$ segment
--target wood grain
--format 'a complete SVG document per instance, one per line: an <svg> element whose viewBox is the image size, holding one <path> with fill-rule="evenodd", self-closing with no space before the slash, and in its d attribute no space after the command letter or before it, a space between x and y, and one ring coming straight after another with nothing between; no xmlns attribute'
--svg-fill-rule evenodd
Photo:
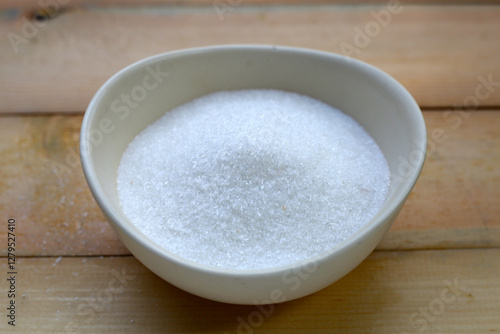
<svg viewBox="0 0 500 334"><path fill-rule="evenodd" d="M0 112L82 112L101 84L118 70L142 58L167 51L208 45L233 43L244 44L252 43L289 45L341 53L345 45L357 46L359 52L352 55L376 66L392 75L406 86L422 107L443 107L466 103L468 96L474 96L480 75L495 82L492 92L478 102L481 107L500 106L500 65L498 61L500 54L500 6L442 6L404 5L401 13L392 15L390 24L363 44L356 43L356 28L363 29L374 20L369 11L386 10L385 5L350 6L340 5L305 6L247 6L241 5L224 12L220 17L212 7L147 7L137 10L124 8L90 7L72 8L28 33L27 27L34 23L21 16L5 18L0 21L0 66ZM11 43L10 39L16 34L23 41Z"/></svg>
<svg viewBox="0 0 500 334"><path fill-rule="evenodd" d="M56 3L62 7L86 6L90 5L103 6L152 6L165 5L188 6L214 6L215 0L56 0ZM370 4L387 4L388 0L293 0L220 0L219 3L230 5L239 3L242 5L277 5L332 4L359 4L363 5ZM15 8L27 10L33 10L50 6L43 3L55 3L50 1L30 0L3 0L0 4L0 9L11 9ZM500 0L483 0L479 1L467 0L411 0L412 4L467 4L471 5L484 4L499 4ZM405 3L410 2L407 0L401 0L401 3Z"/></svg>
<svg viewBox="0 0 500 334"><path fill-rule="evenodd" d="M379 246L380 249L447 248L486 247L500 246L500 171L498 167L500 163L500 117L496 111L447 114L446 111L424 112L428 135L428 154L421 176L391 231Z"/></svg>
<svg viewBox="0 0 500 334"><path fill-rule="evenodd" d="M0 117L0 153L2 164L0 175L0 217L12 217L17 221L18 255L48 255L65 254L69 255L116 254L128 253L109 226L94 200L85 181L79 159L78 146L79 130L82 120L82 116L21 116L21 117ZM0 240L5 244L6 228L0 232L1 236ZM2 248L0 254L5 255L6 249Z"/></svg>
<svg viewBox="0 0 500 334"><path fill-rule="evenodd" d="M375 252L352 272L338 282L308 297L273 306L266 306L267 317L254 306L239 306L213 302L191 295L176 288L157 277L132 257L76 258L23 258L19 260L16 333L62 333L73 327L68 333L207 333L353 333L471 333L480 334L500 331L500 303L500 286L497 279L500 274L500 249L390 252ZM1 333L13 333L2 320L0 327ZM114 273L121 273L122 281L117 281ZM7 265L2 261L0 268L4 272ZM2 294L0 301L5 305L6 297Z"/></svg>
<svg viewBox="0 0 500 334"><path fill-rule="evenodd" d="M28 256L63 255L107 255L128 254L106 222L89 191L81 169L78 154L78 143L79 129L82 119L81 115L31 115L7 116L0 116L0 154L2 161L2 168L0 172L0 217L14 217L18 223L19 243L18 255ZM500 111L473 111L458 125L458 114L448 115L441 111L428 111L424 113L429 135L429 154L419 181L394 225L378 248L387 250L404 249L500 247L500 173ZM6 230L0 230L0 244L5 244ZM435 137L436 129L442 129L443 135ZM5 255L5 248L0 248L0 255ZM444 139L436 143L436 138Z"/></svg>

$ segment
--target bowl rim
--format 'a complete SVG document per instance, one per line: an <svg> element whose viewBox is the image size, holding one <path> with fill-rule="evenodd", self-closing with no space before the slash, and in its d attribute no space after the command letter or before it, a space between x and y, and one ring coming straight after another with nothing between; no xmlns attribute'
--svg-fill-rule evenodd
<svg viewBox="0 0 500 334"><path fill-rule="evenodd" d="M378 228L397 211L398 207L404 202L413 188L422 170L426 156L427 136L423 115L417 103L408 91L393 77L379 69L365 62L339 54L323 51L299 47L261 44L224 44L176 50L151 56L130 64L113 75L101 86L90 101L83 118L80 134L80 155L82 167L87 183L98 205L112 225L121 230L142 247L162 258L190 270L222 276L254 277L279 274L302 267L307 264L325 261L330 257L341 251L352 247L360 243ZM422 145L420 157L412 172L399 187L403 187L399 192L398 197L388 204L382 215L380 211L360 229L346 239L322 252L299 261L280 266L257 269L245 269L221 268L196 262L182 257L152 241L148 236L141 231L137 232L128 222L123 222L108 199L102 186L99 182L90 152L92 144L86 135L91 129L91 124L102 97L108 88L118 82L132 70L146 66L153 62L175 57L214 52L242 51L277 52L294 53L304 56L323 58L327 58L331 61L343 62L367 75L375 77L397 92L409 107L415 128L415 133L422 138L416 138Z"/></svg>

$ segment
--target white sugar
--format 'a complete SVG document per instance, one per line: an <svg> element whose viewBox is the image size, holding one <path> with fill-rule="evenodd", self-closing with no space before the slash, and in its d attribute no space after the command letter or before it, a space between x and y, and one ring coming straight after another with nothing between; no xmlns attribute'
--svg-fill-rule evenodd
<svg viewBox="0 0 500 334"><path fill-rule="evenodd" d="M272 90L244 90L216 93L199 98L174 109L149 126L132 141L123 155L118 172L118 195L124 212L131 222L158 244L176 254L192 261L222 268L245 269L258 269L290 264L327 250L356 232L374 216L385 200L390 183L387 163L378 146L359 124L345 114L317 100L294 93Z"/></svg>

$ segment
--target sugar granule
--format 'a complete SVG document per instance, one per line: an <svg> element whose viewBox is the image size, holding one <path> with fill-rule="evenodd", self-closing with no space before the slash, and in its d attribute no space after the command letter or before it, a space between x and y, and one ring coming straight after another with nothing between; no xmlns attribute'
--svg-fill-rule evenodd
<svg viewBox="0 0 500 334"><path fill-rule="evenodd" d="M139 134L129 145L123 155L118 171L117 184L120 203L125 214L134 225L161 246L180 256L195 262L222 268L241 269L261 269L294 263L327 250L356 232L372 218L381 207L388 193L390 178L387 162L376 143L359 124L349 116L320 101L294 93L275 90L242 90L218 92L193 100L170 111Z"/></svg>

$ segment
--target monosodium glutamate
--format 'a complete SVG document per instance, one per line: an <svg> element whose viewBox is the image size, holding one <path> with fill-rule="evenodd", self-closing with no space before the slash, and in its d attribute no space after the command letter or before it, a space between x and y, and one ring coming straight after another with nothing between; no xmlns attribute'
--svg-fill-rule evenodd
<svg viewBox="0 0 500 334"><path fill-rule="evenodd" d="M318 100L294 93L275 90L242 90L219 92L204 96L173 109L149 126L132 141L124 153L118 171L117 181L120 204L128 219L157 244L186 259L211 266L234 269L261 269L294 263L328 250L363 227L383 205L390 185L390 175L387 163L379 147L364 129L348 115Z"/></svg>

